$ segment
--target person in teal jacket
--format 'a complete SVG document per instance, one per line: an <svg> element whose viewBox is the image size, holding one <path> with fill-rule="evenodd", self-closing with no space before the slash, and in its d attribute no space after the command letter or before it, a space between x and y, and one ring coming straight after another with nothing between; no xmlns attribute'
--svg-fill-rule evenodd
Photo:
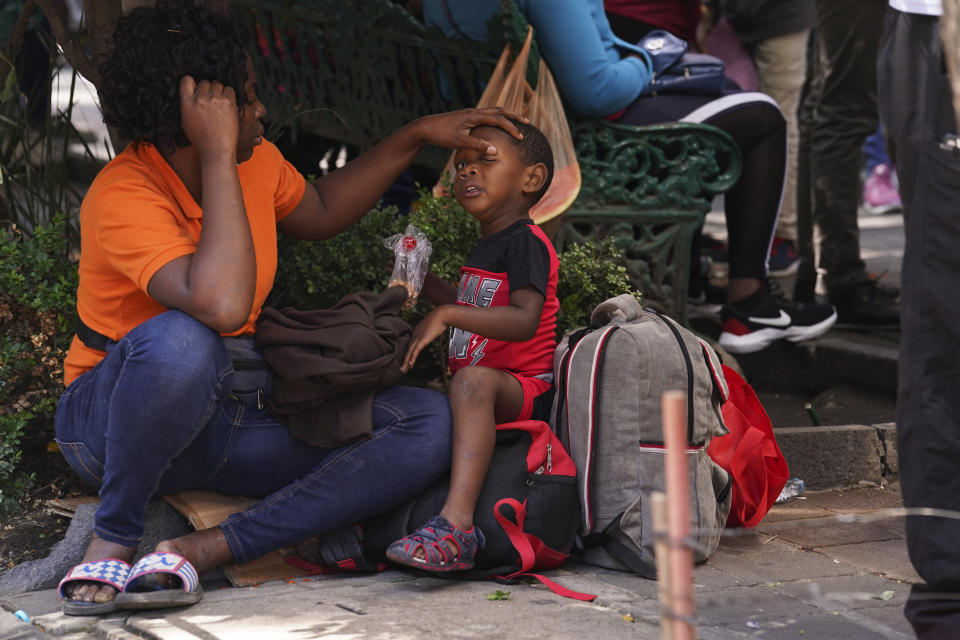
<svg viewBox="0 0 960 640"><path fill-rule="evenodd" d="M599 0L558 3L554 0L516 0L516 4L534 28L538 45L546 58L567 102L576 112L589 116L605 117L622 109L636 99L653 77L642 48L614 36L604 12L603 5ZM501 9L500 0L423 0L423 19L427 24L439 27L450 38L464 37L482 42L487 40L487 21Z"/></svg>
<svg viewBox="0 0 960 640"><path fill-rule="evenodd" d="M741 177L725 196L730 272L726 303L721 310L722 329L719 344L729 351L742 354L763 349L777 339L796 341L813 338L826 332L836 321L836 313L830 305L793 303L772 292L768 283L768 259L781 203L786 166L787 135L786 122L776 102L766 94L731 89L715 95L691 94L640 95L653 78L646 53L634 43L656 26L668 4L640 1L629 3L629 29L615 36L600 0L514 0L534 30L539 49L552 72L565 101L578 114L637 125L677 121L707 123L728 132L740 149L743 161ZM449 36L487 41L487 22L501 10L500 0L423 0L423 19L427 24L436 26ZM684 16L682 3L676 3L677 18ZM624 11L625 2L616 3Z"/></svg>

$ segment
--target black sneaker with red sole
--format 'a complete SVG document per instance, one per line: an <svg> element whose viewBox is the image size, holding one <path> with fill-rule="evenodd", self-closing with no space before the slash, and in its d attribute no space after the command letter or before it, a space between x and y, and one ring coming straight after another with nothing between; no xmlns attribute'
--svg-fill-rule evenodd
<svg viewBox="0 0 960 640"><path fill-rule="evenodd" d="M722 327L719 344L730 353L738 354L755 352L765 348L777 340L784 339L793 343L818 337L831 328L837 320L836 310L830 305L816 303L808 304L789 301L782 297L766 293L761 295L761 301L751 311L746 312L730 304L724 305L721 311Z"/></svg>

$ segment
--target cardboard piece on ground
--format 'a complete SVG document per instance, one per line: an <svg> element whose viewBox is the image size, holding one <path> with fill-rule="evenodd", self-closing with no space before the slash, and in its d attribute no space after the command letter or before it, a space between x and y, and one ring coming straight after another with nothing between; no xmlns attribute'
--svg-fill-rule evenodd
<svg viewBox="0 0 960 640"><path fill-rule="evenodd" d="M198 530L218 525L230 515L243 510L256 501L251 499L202 490L191 490L173 494L164 498L172 506L185 516L193 527ZM307 572L286 563L283 558L293 552L282 548L243 565L230 564L223 567L224 573L235 587L249 586L273 580L303 577Z"/></svg>

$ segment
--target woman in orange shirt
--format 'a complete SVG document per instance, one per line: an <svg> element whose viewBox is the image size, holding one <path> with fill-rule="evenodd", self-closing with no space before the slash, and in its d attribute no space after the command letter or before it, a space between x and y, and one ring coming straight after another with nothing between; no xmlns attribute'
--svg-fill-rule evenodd
<svg viewBox="0 0 960 640"><path fill-rule="evenodd" d="M78 308L81 326L65 361L67 388L57 410L56 435L68 463L101 493L92 537L82 561L61 582L64 613L82 615L105 613L118 607L133 608L185 605L201 598L197 576L226 562L248 562L272 550L387 509L423 489L449 467L450 413L445 396L417 388L384 388L373 399L371 438L334 449L319 448L293 438L257 399L233 394L234 370L222 336L251 335L277 269L276 231L309 241L332 237L362 217L426 144L454 147L474 146L489 153L490 143L468 135L478 125L498 126L520 137L501 110L470 110L425 117L404 126L345 167L309 185L262 134L265 108L257 96L256 78L240 29L230 20L201 7L161 0L155 8L137 8L118 22L113 53L104 63L101 98L105 120L133 142L101 171L89 189L81 209L81 250ZM144 512L151 497L199 487L263 500L215 527L158 544L157 551L130 567L144 530ZM153 572L167 574L157 585Z"/></svg>

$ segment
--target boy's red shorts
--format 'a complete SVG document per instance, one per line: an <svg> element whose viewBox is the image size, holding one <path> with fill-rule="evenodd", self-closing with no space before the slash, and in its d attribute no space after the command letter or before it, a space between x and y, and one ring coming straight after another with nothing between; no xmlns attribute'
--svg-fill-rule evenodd
<svg viewBox="0 0 960 640"><path fill-rule="evenodd" d="M551 382L535 377L528 377L509 372L521 384L523 395L523 402L521 410L515 421L531 419L537 419L546 420L550 411L552 402L552 394L548 396L553 386ZM535 408L538 415L533 415Z"/></svg>

